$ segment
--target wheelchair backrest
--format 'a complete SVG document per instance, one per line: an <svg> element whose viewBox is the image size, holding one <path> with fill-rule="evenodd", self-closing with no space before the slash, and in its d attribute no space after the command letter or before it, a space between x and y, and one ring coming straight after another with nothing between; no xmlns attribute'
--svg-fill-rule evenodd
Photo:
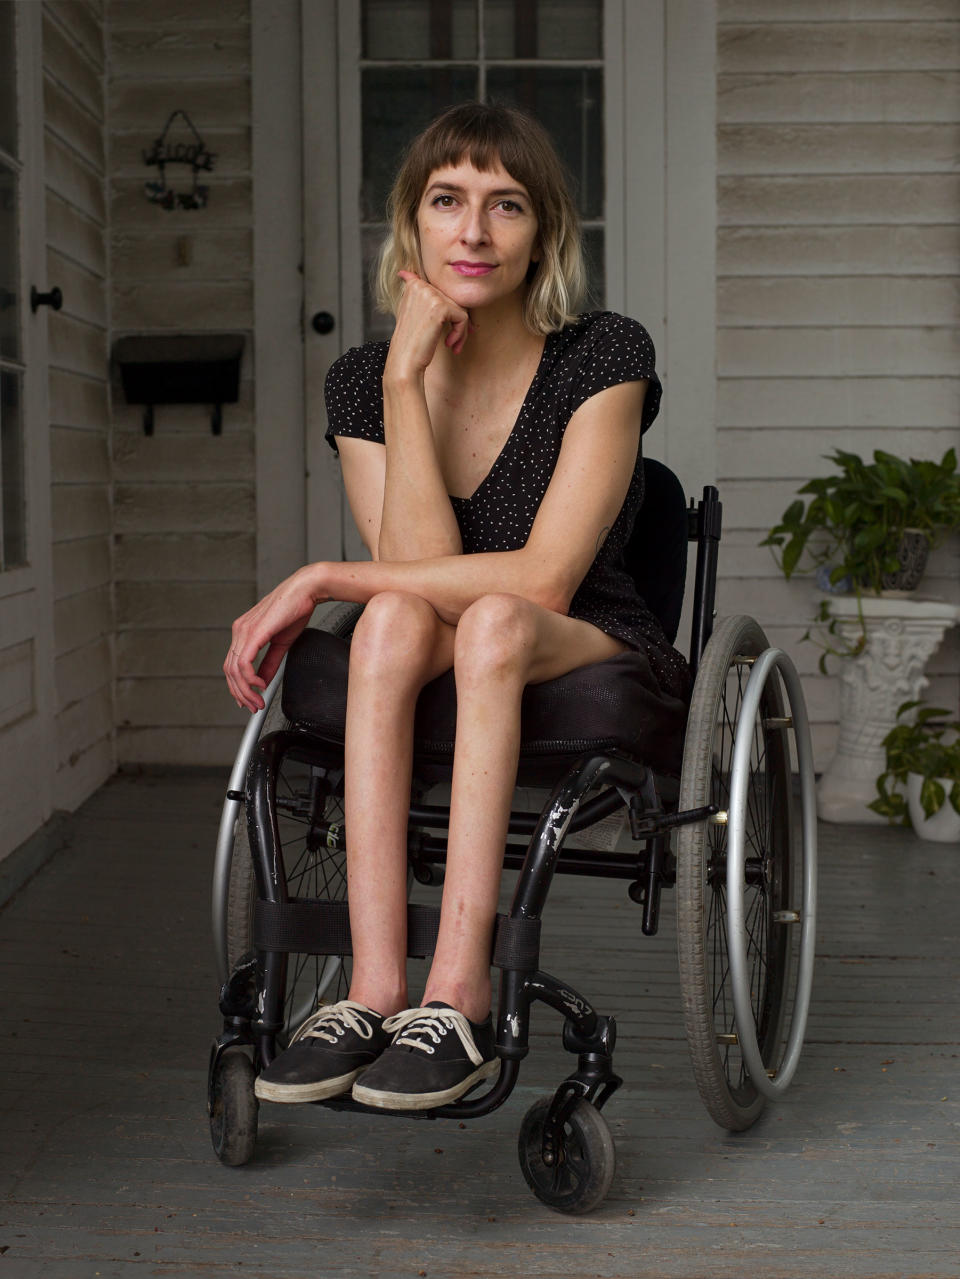
<svg viewBox="0 0 960 1279"><path fill-rule="evenodd" d="M652 458L643 457L645 488L644 499L636 518L630 537L624 549L624 564L636 583L638 592L660 622L669 641L673 643L677 636L685 592L688 546L688 516L685 490L676 476L666 465Z"/></svg>

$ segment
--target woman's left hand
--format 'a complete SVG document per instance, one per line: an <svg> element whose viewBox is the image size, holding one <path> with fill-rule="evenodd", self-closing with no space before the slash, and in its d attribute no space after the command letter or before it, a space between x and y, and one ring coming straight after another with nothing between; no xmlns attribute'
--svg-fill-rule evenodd
<svg viewBox="0 0 960 1279"><path fill-rule="evenodd" d="M317 590L317 565L299 570L279 585L233 623L230 649L223 664L223 670L231 693L238 706L244 706L252 712L262 709L264 703L260 691L265 689L275 674L284 656L306 626L315 607L328 597ZM258 667L254 667L255 656L265 645L269 645Z"/></svg>

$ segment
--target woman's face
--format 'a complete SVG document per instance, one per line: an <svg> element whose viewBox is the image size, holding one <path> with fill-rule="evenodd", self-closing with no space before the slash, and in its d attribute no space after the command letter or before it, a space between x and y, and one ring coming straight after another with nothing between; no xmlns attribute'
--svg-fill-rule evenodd
<svg viewBox="0 0 960 1279"><path fill-rule="evenodd" d="M539 257L538 226L528 191L499 164L489 171L478 171L468 160L437 170L431 174L420 202L417 219L422 264L426 280L467 310L515 299L522 306L530 263Z"/></svg>

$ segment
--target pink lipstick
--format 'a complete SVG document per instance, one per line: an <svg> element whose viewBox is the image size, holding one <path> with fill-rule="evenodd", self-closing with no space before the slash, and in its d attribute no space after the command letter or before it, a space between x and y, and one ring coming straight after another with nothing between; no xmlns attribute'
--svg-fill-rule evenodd
<svg viewBox="0 0 960 1279"><path fill-rule="evenodd" d="M451 267L459 274L470 277L476 277L486 275L496 268L493 263L481 262L475 262L463 260L451 262Z"/></svg>

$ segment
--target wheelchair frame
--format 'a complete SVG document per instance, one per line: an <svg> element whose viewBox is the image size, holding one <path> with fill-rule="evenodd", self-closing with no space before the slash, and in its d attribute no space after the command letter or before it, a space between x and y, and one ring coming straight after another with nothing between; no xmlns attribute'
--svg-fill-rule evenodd
<svg viewBox="0 0 960 1279"><path fill-rule="evenodd" d="M688 539L697 543L690 660L696 681L679 790L643 764L617 751L586 752L558 780L540 814L512 812L508 841L503 866L520 870L508 915L497 917L492 964L501 970L496 1042L501 1071L488 1090L415 1117L469 1119L489 1113L508 1099L527 1051L530 1007L543 1001L564 1016L563 1044L579 1061L551 1098L534 1105L521 1128L520 1153L523 1174L540 1200L565 1212L586 1212L604 1197L614 1174L614 1148L600 1110L622 1082L612 1067L617 1025L569 985L539 969L540 922L554 872L628 879L630 896L642 905L642 932L657 933L662 887L681 882L678 929L694 941L679 949L687 1031L700 1093L714 1119L730 1128L745 1128L790 1082L799 1060L810 997L816 912L816 825L812 752L800 682L788 656L769 646L751 618L727 618L712 636L721 512L717 489L707 486L699 503L688 508ZM255 1063L270 1064L284 1030L289 954L327 956L312 993L322 996L350 947L347 902L290 897L278 818L277 778L286 760L301 761L323 778L342 767L342 750L295 726L270 730L281 670L246 728L224 801L214 870L213 923L222 988L223 1031L211 1050L208 1097L214 1146L224 1163L243 1164L252 1156L256 1132ZM227 902L235 874L234 845L243 846L242 808L257 887L252 923L254 947L230 969ZM449 810L415 801L410 807L410 867L420 882L433 882L446 857L443 830ZM626 805L635 853L564 849L564 840ZM315 846L344 856L343 823L317 817L327 799L311 784L310 794L297 801ZM706 975L703 936L713 926L728 941L732 1012L728 1011L726 985L718 1033L716 977ZM795 897L789 749L783 734L791 727L797 748L802 813L802 901ZM430 955L440 916L435 908L409 906L409 955ZM756 808L774 806L777 849L757 848ZM794 1005L789 1010L790 926L801 925ZM753 936L748 891L763 901L761 955ZM354 606L335 606L335 626L346 631L360 610ZM317 1103L333 1109L366 1109L344 1096ZM726 896L726 919L713 919L714 906ZM725 699L731 678L736 684L734 714ZM786 688L791 714L785 715L780 684ZM678 831L677 855L671 849L672 832Z"/></svg>

